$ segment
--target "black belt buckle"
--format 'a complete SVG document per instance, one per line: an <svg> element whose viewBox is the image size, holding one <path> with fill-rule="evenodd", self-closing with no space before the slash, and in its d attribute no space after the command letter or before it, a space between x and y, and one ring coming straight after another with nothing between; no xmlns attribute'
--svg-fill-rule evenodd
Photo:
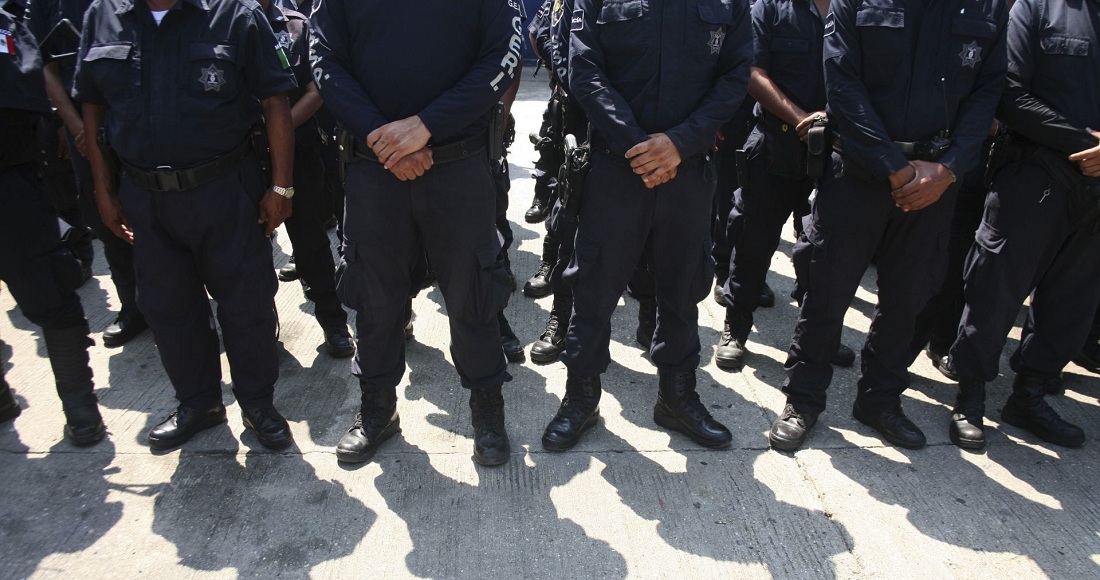
<svg viewBox="0 0 1100 580"><path fill-rule="evenodd" d="M153 173L156 183L158 189L162 191L181 191L182 189L179 177L179 173L169 166L159 166Z"/></svg>

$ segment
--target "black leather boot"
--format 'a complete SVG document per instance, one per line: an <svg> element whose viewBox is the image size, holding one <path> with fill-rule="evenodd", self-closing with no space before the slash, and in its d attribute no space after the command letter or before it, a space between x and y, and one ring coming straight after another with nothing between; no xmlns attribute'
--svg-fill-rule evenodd
<svg viewBox="0 0 1100 580"><path fill-rule="evenodd" d="M87 324L61 329L43 328L43 336L55 380L56 387L66 418L65 435L75 446L87 446L100 442L107 432L99 412L93 382L92 371L89 365L88 347L92 345Z"/></svg>
<svg viewBox="0 0 1100 580"><path fill-rule="evenodd" d="M18 405L10 388L3 376L3 369L0 365L0 423L11 421L21 414L21 409Z"/></svg>
<svg viewBox="0 0 1100 580"><path fill-rule="evenodd" d="M549 200L553 191L546 182L547 180L538 179L535 184L534 193L531 205L525 213L524 219L527 223L532 224L539 223L545 220L550 210Z"/></svg>
<svg viewBox="0 0 1100 580"><path fill-rule="evenodd" d="M787 403L783 411L772 424L768 437L771 447L785 451L795 451L801 447L808 432L816 425L818 416L800 412L794 405Z"/></svg>
<svg viewBox="0 0 1100 580"><path fill-rule="evenodd" d="M1044 441L1066 447L1081 447L1085 441L1085 434L1081 428L1062 419L1046 402L1043 396L1050 381L1049 377L1022 372L1018 372L1013 383L1013 393L1006 402L1001 415L1005 423L1030 431Z"/></svg>
<svg viewBox="0 0 1100 580"><path fill-rule="evenodd" d="M525 355L522 344L511 328L509 323L503 311L498 313L498 323L500 330L502 349L509 363L525 362Z"/></svg>
<svg viewBox="0 0 1100 580"><path fill-rule="evenodd" d="M537 271L525 284L522 290L524 295L534 298L544 297L550 294L552 290L549 278L554 264L547 261L541 261Z"/></svg>
<svg viewBox="0 0 1100 580"><path fill-rule="evenodd" d="M271 403L252 407L242 407L242 421L246 429L252 430L262 445L266 448L273 450L281 450L290 446L293 442L293 436L287 421Z"/></svg>
<svg viewBox="0 0 1100 580"><path fill-rule="evenodd" d="M201 431L218 426L226 422L226 408L219 402L208 409L199 409L181 405L162 422L149 431L147 437L150 447L155 450L167 450L180 446Z"/></svg>
<svg viewBox="0 0 1100 580"><path fill-rule="evenodd" d="M639 344L647 349L651 346L653 337L656 329L657 305L656 299L652 298L644 299L638 301L639 308L638 315L638 325L636 333L636 339Z"/></svg>
<svg viewBox="0 0 1100 580"><path fill-rule="evenodd" d="M369 460L382 443L401 431L399 418L396 407L396 387L380 388L361 384L362 394L361 409L350 428L337 445L336 454L338 461L349 463L361 463Z"/></svg>
<svg viewBox="0 0 1100 580"><path fill-rule="evenodd" d="M725 321L721 341L717 347L715 355L715 362L720 369L731 371L738 371L742 369L746 357L750 354L746 347L747 337L751 330L753 322L752 315L747 313L742 309L736 309L727 307Z"/></svg>
<svg viewBox="0 0 1100 580"><path fill-rule="evenodd" d="M148 325L142 313L134 306L122 308L115 321L103 331L102 337L104 346L111 347L120 346L130 341L148 329Z"/></svg>
<svg viewBox="0 0 1100 580"><path fill-rule="evenodd" d="M696 390L695 370L684 372L659 372L659 392L654 411L654 421L660 426L683 433L700 445L710 448L725 448L732 442L732 435L726 427L713 418L701 402Z"/></svg>
<svg viewBox="0 0 1100 580"><path fill-rule="evenodd" d="M543 448L550 451L565 451L576 445L584 431L595 425L599 419L599 409L598 405L602 391L601 381L598 375L590 377L579 377L569 374L566 383L566 393L557 412L545 429L542 439Z"/></svg>
<svg viewBox="0 0 1100 580"><path fill-rule="evenodd" d="M470 405L475 445L473 458L479 464L485 466L496 466L506 463L510 457L510 446L504 419L504 401L499 384L498 386L470 390Z"/></svg>
<svg viewBox="0 0 1100 580"><path fill-rule="evenodd" d="M962 380L959 385L959 391L949 424L949 437L952 443L959 447L966 449L981 449L985 446L984 427L984 414L986 393L984 381Z"/></svg>
<svg viewBox="0 0 1100 580"><path fill-rule="evenodd" d="M555 362L564 348L564 342L568 326L568 320L571 309L572 299L555 293L554 303L547 321L544 332L531 348L531 358L533 362L543 364Z"/></svg>

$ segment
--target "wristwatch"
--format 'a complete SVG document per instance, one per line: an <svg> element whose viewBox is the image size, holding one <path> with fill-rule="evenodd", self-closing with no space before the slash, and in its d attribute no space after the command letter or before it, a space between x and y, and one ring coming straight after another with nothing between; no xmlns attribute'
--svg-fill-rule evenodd
<svg viewBox="0 0 1100 580"><path fill-rule="evenodd" d="M285 187L274 185L271 188L275 193L287 199L292 199L295 193L295 189L293 186L289 187Z"/></svg>

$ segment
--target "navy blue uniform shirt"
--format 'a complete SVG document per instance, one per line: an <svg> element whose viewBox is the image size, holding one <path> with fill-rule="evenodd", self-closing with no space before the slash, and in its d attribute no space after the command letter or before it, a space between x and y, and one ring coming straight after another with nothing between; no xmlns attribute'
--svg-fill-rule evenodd
<svg viewBox="0 0 1100 580"><path fill-rule="evenodd" d="M1096 139L1084 129L1100 130L1100 0L1018 0L1012 9L1008 32L1008 86L998 115L1010 128L1047 147L1068 154L1095 147Z"/></svg>
<svg viewBox="0 0 1100 580"><path fill-rule="evenodd" d="M452 0L393 1L389 0L320 0L311 17L314 30L314 75L325 102L341 125L361 141L372 131L388 123L418 115L431 134L431 143L439 145L475 136L487 130L492 107L512 84L521 66L523 22L517 0L482 0L459 2Z"/></svg>
<svg viewBox="0 0 1100 580"><path fill-rule="evenodd" d="M881 180L905 167L909 163L895 142L918 142L933 139L942 131L949 128L954 145L938 160L959 177L976 165L1005 82L1006 64L1005 30L1008 12L1005 0L833 0L825 34L824 63L828 105L831 118L839 128L845 161L855 163Z"/></svg>
<svg viewBox="0 0 1100 580"><path fill-rule="evenodd" d="M571 16L574 10L574 0L552 0L553 4L549 16L549 52L551 71L556 82L563 88L568 87L568 57L570 38Z"/></svg>
<svg viewBox="0 0 1100 580"><path fill-rule="evenodd" d="M534 38L535 46L533 47L538 57L545 62L549 64L550 54L549 45L550 23L550 11L555 0L545 0L528 25L527 30L529 35Z"/></svg>
<svg viewBox="0 0 1100 580"><path fill-rule="evenodd" d="M37 40L41 43L45 41L49 33L55 29L62 19L67 19L79 34L83 21L83 15L93 0L32 0L29 17L28 25ZM63 83L66 87L71 88L76 67L76 55L60 58L60 75ZM43 53L44 63L52 60L45 49Z"/></svg>
<svg viewBox="0 0 1100 580"><path fill-rule="evenodd" d="M683 158L706 152L715 140L716 131L732 117L746 94L752 46L748 7L744 0L577 0L570 20L569 87L597 132L616 154L624 155L633 146L648 139L648 134L666 133Z"/></svg>
<svg viewBox="0 0 1100 580"><path fill-rule="evenodd" d="M105 124L111 147L128 163L146 169L167 166L182 168L197 166L234 149L244 141L251 126L260 120L260 107L257 101L295 89L293 74L283 66L276 48L277 42L259 4L252 0L179 0L157 26L145 0L95 0L86 13L73 96L83 102L108 106Z"/></svg>
<svg viewBox="0 0 1100 580"><path fill-rule="evenodd" d="M311 41L310 29L308 19L302 14L292 9L283 6L273 1L269 6L266 12L266 17L273 30L278 46L283 49L296 81L297 87L286 94L292 107L305 93L309 83L313 81L309 57L309 48Z"/></svg>
<svg viewBox="0 0 1100 580"><path fill-rule="evenodd" d="M25 0L10 0L0 11L0 88L0 109L17 109L46 114L52 110L45 92L45 83L42 71L42 62L35 37L28 28L24 20L26 5Z"/></svg>
<svg viewBox="0 0 1100 580"><path fill-rule="evenodd" d="M823 38L826 15L820 15L813 0L757 0L751 10L754 48L752 66L766 71L768 76L790 100L806 112L825 110L826 98L822 66Z"/></svg>

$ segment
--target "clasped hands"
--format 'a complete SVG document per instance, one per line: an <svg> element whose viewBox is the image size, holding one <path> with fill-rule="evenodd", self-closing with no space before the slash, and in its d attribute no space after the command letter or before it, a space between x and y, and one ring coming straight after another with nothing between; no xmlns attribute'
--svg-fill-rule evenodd
<svg viewBox="0 0 1100 580"><path fill-rule="evenodd" d="M432 150L426 146L432 134L417 115L408 118L388 123L369 133L365 143L375 154L386 169L391 171L397 178L403 181L413 180L423 175L433 164Z"/></svg>

